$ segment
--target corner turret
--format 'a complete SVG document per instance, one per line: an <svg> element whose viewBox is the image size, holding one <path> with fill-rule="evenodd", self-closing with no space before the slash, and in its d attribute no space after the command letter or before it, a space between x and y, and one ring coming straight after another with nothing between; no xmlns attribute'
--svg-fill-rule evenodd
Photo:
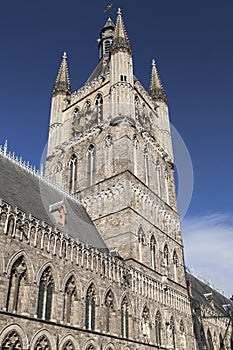
<svg viewBox="0 0 233 350"><path fill-rule="evenodd" d="M166 103L167 103L167 99L166 94L162 85L158 72L155 61L153 58L152 63L151 77L149 93L152 98L156 101L158 100L162 100Z"/></svg>

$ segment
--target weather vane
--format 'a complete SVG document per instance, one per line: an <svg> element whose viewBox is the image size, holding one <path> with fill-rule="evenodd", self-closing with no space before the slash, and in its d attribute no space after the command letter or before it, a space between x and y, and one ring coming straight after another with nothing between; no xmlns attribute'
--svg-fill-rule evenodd
<svg viewBox="0 0 233 350"><path fill-rule="evenodd" d="M109 17L111 13L111 11L113 4L111 3L110 5L109 3L104 11L104 13L108 12Z"/></svg>

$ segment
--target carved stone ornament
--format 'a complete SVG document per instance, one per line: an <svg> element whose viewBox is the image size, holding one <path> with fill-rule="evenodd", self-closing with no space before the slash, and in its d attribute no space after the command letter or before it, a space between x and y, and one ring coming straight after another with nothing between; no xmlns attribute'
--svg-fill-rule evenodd
<svg viewBox="0 0 233 350"><path fill-rule="evenodd" d="M21 341L20 337L16 331L13 330L7 334L4 339L1 346L1 350L19 350L23 349L22 345L22 341Z"/></svg>

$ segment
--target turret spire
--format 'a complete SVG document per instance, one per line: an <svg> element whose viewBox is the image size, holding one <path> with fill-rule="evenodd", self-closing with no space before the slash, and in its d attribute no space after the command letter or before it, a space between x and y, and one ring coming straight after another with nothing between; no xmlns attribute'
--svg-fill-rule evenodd
<svg viewBox="0 0 233 350"><path fill-rule="evenodd" d="M154 100L160 100L158 99L165 101L167 104L167 99L166 94L162 85L157 69L156 64L154 58L152 61L152 66L151 77L149 93Z"/></svg>
<svg viewBox="0 0 233 350"><path fill-rule="evenodd" d="M67 53L64 51L61 64L60 67L56 80L55 84L54 85L52 94L53 96L60 92L62 92L68 95L72 94L71 93L71 88L68 70L67 59Z"/></svg>
<svg viewBox="0 0 233 350"><path fill-rule="evenodd" d="M129 40L127 35L122 17L121 9L119 7L117 14L116 26L114 34L113 42L112 47L112 53L118 52L119 51L123 51L128 52L131 56L132 54L132 52Z"/></svg>

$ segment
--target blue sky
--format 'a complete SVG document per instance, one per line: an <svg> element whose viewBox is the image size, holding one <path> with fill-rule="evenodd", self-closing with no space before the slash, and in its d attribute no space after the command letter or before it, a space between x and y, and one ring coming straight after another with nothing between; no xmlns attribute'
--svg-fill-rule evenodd
<svg viewBox="0 0 233 350"><path fill-rule="evenodd" d="M233 188L232 181L233 168L232 155L233 106L232 102L233 90L232 86L233 74L233 23L232 19L233 7L233 0L215 1L183 1L166 0L162 1L143 0L143 2L128 0L112 0L113 5L112 18L115 19L117 7L121 6L125 23L133 52L135 74L146 88L149 86L151 59L156 59L162 81L168 96L171 122L181 136L190 154L194 176L194 187L192 199L183 224L186 261L189 266L193 265L197 272L208 278L214 270L211 265L203 262L199 252L193 248L198 236L205 248L205 255L209 256L224 237L226 253L220 261L217 253L215 259L220 272L229 265L233 266L233 260L230 248L233 240L232 197ZM107 18L104 10L108 2L104 0L69 1L53 0L36 2L27 0L19 1L12 0L1 3L0 20L1 45L0 68L1 83L0 88L0 114L1 118L0 137L0 145L8 138L9 148L25 159L38 166L47 138L51 91L60 63L63 50L67 50L72 89L74 90L82 86L98 61L97 40L100 31ZM214 277L212 282L229 293L233 293L233 285L228 283L233 277L232 269L228 270L223 282ZM198 226L199 235L195 234L194 222L203 223L202 227ZM213 228L218 241L212 237ZM224 256L228 256L227 262Z"/></svg>

